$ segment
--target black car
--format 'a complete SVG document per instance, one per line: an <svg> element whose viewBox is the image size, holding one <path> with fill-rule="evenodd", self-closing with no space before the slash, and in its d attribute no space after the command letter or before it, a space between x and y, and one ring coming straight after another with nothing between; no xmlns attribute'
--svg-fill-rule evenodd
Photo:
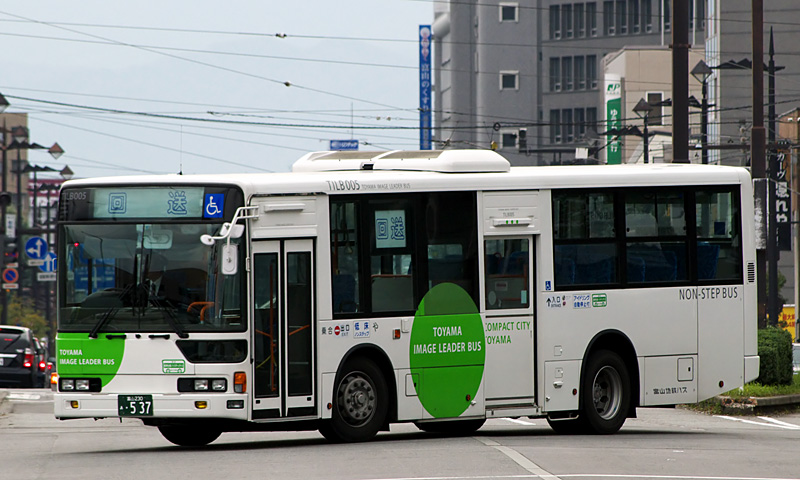
<svg viewBox="0 0 800 480"><path fill-rule="evenodd" d="M36 350L37 345L31 330L26 327L0 325L0 386L29 388L36 386L39 382L39 356Z"/></svg>

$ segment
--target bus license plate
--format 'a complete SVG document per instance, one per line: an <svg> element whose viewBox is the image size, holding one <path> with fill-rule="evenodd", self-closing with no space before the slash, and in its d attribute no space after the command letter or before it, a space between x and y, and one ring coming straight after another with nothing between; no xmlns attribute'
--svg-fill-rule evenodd
<svg viewBox="0 0 800 480"><path fill-rule="evenodd" d="M118 410L120 416L153 416L153 404L152 395L118 395Z"/></svg>

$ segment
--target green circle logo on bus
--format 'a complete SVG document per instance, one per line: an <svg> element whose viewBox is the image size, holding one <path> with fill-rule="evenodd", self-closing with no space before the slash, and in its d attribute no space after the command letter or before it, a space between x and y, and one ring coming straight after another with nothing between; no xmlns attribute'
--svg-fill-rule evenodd
<svg viewBox="0 0 800 480"><path fill-rule="evenodd" d="M83 375L101 377L102 386L106 386L115 376L123 359L125 342L117 339L108 339L102 338L90 339L86 333L59 333L57 337L57 367L59 374L66 376L76 376Z"/></svg>
<svg viewBox="0 0 800 480"><path fill-rule="evenodd" d="M416 377L417 394L424 408L435 418L455 417L460 415L466 410L477 393L483 374L485 362L485 337L482 321L476 305L467 292L459 286L451 283L443 283L432 288L423 298L416 313L410 339L410 361L411 371Z"/></svg>

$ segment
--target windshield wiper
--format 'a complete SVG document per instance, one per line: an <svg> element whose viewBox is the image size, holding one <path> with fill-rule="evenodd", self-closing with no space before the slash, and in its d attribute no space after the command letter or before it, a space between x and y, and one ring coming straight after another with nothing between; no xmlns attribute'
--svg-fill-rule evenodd
<svg viewBox="0 0 800 480"><path fill-rule="evenodd" d="M89 338L97 338L100 330L110 320L114 317L116 313L122 307L118 306L112 306L107 309L89 333ZM122 299L125 297L126 293L130 291L133 285L128 285L120 292L117 298Z"/></svg>
<svg viewBox="0 0 800 480"><path fill-rule="evenodd" d="M148 300L160 310L166 313L165 319L171 328L175 331L179 338L186 339L184 338L189 338L188 332L187 334L180 325L175 314L169 306L163 303L155 296L150 295Z"/></svg>
<svg viewBox="0 0 800 480"><path fill-rule="evenodd" d="M108 308L98 322L97 322L89 333L89 338L97 338L100 330L114 315L120 308L116 306Z"/></svg>

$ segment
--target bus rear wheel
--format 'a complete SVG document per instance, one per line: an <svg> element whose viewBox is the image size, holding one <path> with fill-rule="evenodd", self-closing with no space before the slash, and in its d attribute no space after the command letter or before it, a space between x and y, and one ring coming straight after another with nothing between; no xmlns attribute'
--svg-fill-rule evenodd
<svg viewBox="0 0 800 480"><path fill-rule="evenodd" d="M336 380L333 402L332 419L320 425L320 432L326 439L336 442L359 442L371 439L385 423L388 412L388 388L385 378L375 363L365 358L356 358L346 362Z"/></svg>
<svg viewBox="0 0 800 480"><path fill-rule="evenodd" d="M631 397L630 379L627 367L620 357L616 353L606 350L600 350L590 356L584 374L582 384L582 402L581 421L591 432L599 434L609 434L617 432L625 422L630 407Z"/></svg>
<svg viewBox="0 0 800 480"><path fill-rule="evenodd" d="M175 445L187 447L197 447L207 445L215 440L221 435L221 431L209 428L185 426L171 425L160 425L158 428L163 437Z"/></svg>

